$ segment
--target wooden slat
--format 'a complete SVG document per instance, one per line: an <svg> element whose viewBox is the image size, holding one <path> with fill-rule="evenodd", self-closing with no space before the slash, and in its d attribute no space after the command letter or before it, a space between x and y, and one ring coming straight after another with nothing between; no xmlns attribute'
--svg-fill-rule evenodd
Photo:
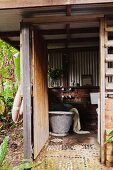
<svg viewBox="0 0 113 170"><path fill-rule="evenodd" d="M106 58L106 62L113 62L113 54L108 54Z"/></svg>
<svg viewBox="0 0 113 170"><path fill-rule="evenodd" d="M35 24L45 24L49 23L47 24L52 23L66 23L78 21L80 22L81 21L90 21L88 20L93 21L97 21L99 18L104 16L104 14L92 14L90 15L83 15L67 16L60 16L62 15L58 16L37 16L33 18L23 18L23 22L29 22Z"/></svg>
<svg viewBox="0 0 113 170"><path fill-rule="evenodd" d="M108 32L105 31L105 36L104 34L105 38L105 45L108 41ZM105 54L105 59L107 57L108 53L108 48L104 48ZM105 17L105 25L104 25L106 29L108 26L107 17ZM105 62L105 72L108 68L108 64L109 63ZM110 78L105 75L106 77L105 76L105 81L107 84L109 80L108 79Z"/></svg>
<svg viewBox="0 0 113 170"><path fill-rule="evenodd" d="M107 68L106 71L106 76L113 76L113 68Z"/></svg>
<svg viewBox="0 0 113 170"><path fill-rule="evenodd" d="M10 31L6 32L0 32L0 37L3 37L1 38L6 37L6 38L9 37L16 37L20 36L20 32L18 31Z"/></svg>
<svg viewBox="0 0 113 170"><path fill-rule="evenodd" d="M109 47L113 47L113 40L110 40L106 42L105 45L105 46Z"/></svg>
<svg viewBox="0 0 113 170"><path fill-rule="evenodd" d="M31 49L30 42L30 28L28 24L22 23L21 24L21 37L22 35L21 42L21 58L23 74L22 80L23 84L23 120L24 138L24 158L27 159L31 159L32 157L32 136L31 134L32 118L31 99L31 92L32 94L31 87L31 56L30 47Z"/></svg>
<svg viewBox="0 0 113 170"><path fill-rule="evenodd" d="M78 4L84 4L103 3L113 2L112 0L84 0L86 1L82 0L61 0L63 1L59 0L50 0L52 1L48 0L31 0L33 1L29 0L20 0L22 1L18 0L14 1L6 0L0 0L0 9L14 8L27 7L31 7L46 6L56 6L63 5Z"/></svg>
<svg viewBox="0 0 113 170"><path fill-rule="evenodd" d="M113 95L113 92L111 91L107 91L106 94L111 95Z"/></svg>
<svg viewBox="0 0 113 170"><path fill-rule="evenodd" d="M106 30L105 31L109 32L113 32L113 27L108 27L104 29Z"/></svg>
<svg viewBox="0 0 113 170"><path fill-rule="evenodd" d="M86 33L99 33L99 28L97 27L90 27L86 28L70 28L70 30L71 34ZM66 30L64 29L51 29L49 30L40 30L40 33L44 35L53 35L62 34L66 34Z"/></svg>
<svg viewBox="0 0 113 170"><path fill-rule="evenodd" d="M113 83L107 83L106 86L106 90L113 90Z"/></svg>
<svg viewBox="0 0 113 170"><path fill-rule="evenodd" d="M104 142L105 126L105 59L104 44L104 37L105 39L104 34L104 18L101 18L100 21L100 121L101 119L100 123L101 122L100 126L101 132L100 136L101 138L100 144L101 146L100 145L101 151L101 163L104 163L105 162L105 158L104 156L105 152L104 147Z"/></svg>
<svg viewBox="0 0 113 170"><path fill-rule="evenodd" d="M89 38L85 37L86 38L82 37L84 38L71 38L70 43L74 43L75 41L75 43L84 42L86 43L91 42L99 42L99 38L97 37L87 37ZM61 38L57 39L46 39L46 42L49 43L56 43L54 44L59 43L65 43L66 42L66 38L64 39L59 39Z"/></svg>

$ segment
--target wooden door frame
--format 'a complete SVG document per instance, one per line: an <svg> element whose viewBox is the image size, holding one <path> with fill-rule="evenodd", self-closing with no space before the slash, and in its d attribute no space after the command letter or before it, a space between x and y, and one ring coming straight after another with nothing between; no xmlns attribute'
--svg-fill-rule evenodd
<svg viewBox="0 0 113 170"><path fill-rule="evenodd" d="M32 104L31 95L32 94L31 75L31 61L32 57L31 52L31 41L30 43L31 36L30 38L31 34L30 25L27 23L21 23L20 43L21 63L21 80L22 86L23 104L23 126L24 144L24 158L27 159L32 159L32 106L31 108Z"/></svg>
<svg viewBox="0 0 113 170"><path fill-rule="evenodd" d="M101 163L105 163L105 149L104 144L105 140L104 142L105 138L105 46L104 48L105 40L105 18L100 18L100 157Z"/></svg>
<svg viewBox="0 0 113 170"><path fill-rule="evenodd" d="M32 107L31 109L32 103L31 96L32 92L31 77L31 61L32 57L31 50L32 44L30 41L30 32L31 34L30 25L27 23L21 23L21 32L20 36L21 36L20 42L21 56L21 74L23 89L23 120L24 138L24 158L27 159L32 159L33 150L32 149ZM100 18L100 125L101 133L100 131L101 141L100 147L101 153L100 155L101 161L103 164L105 160L104 157L105 152L104 151L104 145L105 127L105 57L104 40L105 36L104 35L104 29L105 25L104 24L105 22L104 18Z"/></svg>

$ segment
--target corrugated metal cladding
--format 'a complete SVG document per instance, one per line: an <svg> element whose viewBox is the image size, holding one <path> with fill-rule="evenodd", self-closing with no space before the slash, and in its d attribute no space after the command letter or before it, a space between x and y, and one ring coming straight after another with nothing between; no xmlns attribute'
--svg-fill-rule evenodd
<svg viewBox="0 0 113 170"><path fill-rule="evenodd" d="M99 53L98 49L92 49L88 48L90 49L83 49L74 50L76 49L70 50L67 55L68 59L68 66L69 64L68 70L68 74L69 86L74 86L78 85L82 86L82 77L87 76L91 77L92 79L92 85L95 86L99 86ZM63 64L65 64L65 62L63 58L64 54L64 52L60 51L59 52L55 51L49 51L49 55L48 60L49 64L54 68L63 68ZM61 78L57 83L58 86L63 86L63 81ZM49 87L50 85L50 79L49 81Z"/></svg>

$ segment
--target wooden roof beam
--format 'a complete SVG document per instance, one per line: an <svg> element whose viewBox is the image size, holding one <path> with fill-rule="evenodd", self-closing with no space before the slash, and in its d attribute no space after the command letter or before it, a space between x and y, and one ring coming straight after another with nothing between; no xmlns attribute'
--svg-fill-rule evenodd
<svg viewBox="0 0 113 170"><path fill-rule="evenodd" d="M99 33L99 27L89 27L87 28L70 28L71 35L72 34L87 33ZM66 34L66 32L67 34L66 29L52 29L48 30L40 30L40 33L44 35L53 35L62 34Z"/></svg>
<svg viewBox="0 0 113 170"><path fill-rule="evenodd" d="M23 8L32 7L49 6L53 6L68 5L73 4L77 5L82 4L92 4L107 3L112 3L113 1L113 0L61 0L63 1L59 0L31 0L33 1L29 0L18 0L14 1L8 0L0 0L0 9L8 9L19 8L23 7L21 8L25 7Z"/></svg>
<svg viewBox="0 0 113 170"><path fill-rule="evenodd" d="M19 37L20 36L20 32L18 31L10 31L6 32L0 32L0 37L6 37L4 38L11 37Z"/></svg>
<svg viewBox="0 0 113 170"><path fill-rule="evenodd" d="M99 37L87 37L85 38L72 38L70 42L70 43L77 42L75 43L80 42L97 42L98 41L99 43ZM45 41L49 44L50 43L55 43L53 44L58 43L65 43L67 39L66 38L64 39L49 39Z"/></svg>
<svg viewBox="0 0 113 170"><path fill-rule="evenodd" d="M31 23L36 25L39 24L50 24L59 23L60 25L60 23L64 24L62 23L68 24L72 22L76 22L89 21L93 22L94 21L99 21L99 17L100 18L104 17L104 14L93 14L89 15L83 15L67 16L60 16L62 15L58 16L39 16L32 18L23 18L23 22Z"/></svg>
<svg viewBox="0 0 113 170"><path fill-rule="evenodd" d="M71 38L70 29L70 23L68 24L66 24L66 28L67 38L66 44L65 45L67 49ZM66 16L71 16L71 5L68 5L66 8Z"/></svg>

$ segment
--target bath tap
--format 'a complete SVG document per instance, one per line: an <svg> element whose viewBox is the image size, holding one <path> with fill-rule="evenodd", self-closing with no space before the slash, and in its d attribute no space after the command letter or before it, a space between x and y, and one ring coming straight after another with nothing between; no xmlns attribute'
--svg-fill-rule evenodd
<svg viewBox="0 0 113 170"><path fill-rule="evenodd" d="M71 99L73 97L71 95L67 95L69 96L67 97Z"/></svg>
<svg viewBox="0 0 113 170"><path fill-rule="evenodd" d="M63 95L60 97L64 98L66 96Z"/></svg>

